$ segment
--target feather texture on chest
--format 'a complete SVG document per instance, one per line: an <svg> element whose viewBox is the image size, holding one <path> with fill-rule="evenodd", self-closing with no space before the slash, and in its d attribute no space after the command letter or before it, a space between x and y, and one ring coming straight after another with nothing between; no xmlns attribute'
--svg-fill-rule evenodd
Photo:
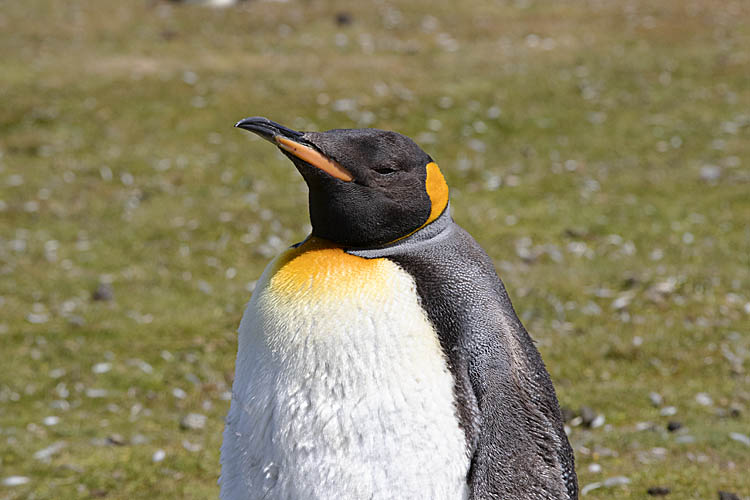
<svg viewBox="0 0 750 500"><path fill-rule="evenodd" d="M274 498L283 499L376 499L407 498L455 499L465 497L469 459L464 435L457 422L452 379L434 329L420 306L413 278L389 259L361 259L313 238L297 249L290 249L268 266L248 306L239 329L239 347L232 401L222 449L222 499Z"/></svg>

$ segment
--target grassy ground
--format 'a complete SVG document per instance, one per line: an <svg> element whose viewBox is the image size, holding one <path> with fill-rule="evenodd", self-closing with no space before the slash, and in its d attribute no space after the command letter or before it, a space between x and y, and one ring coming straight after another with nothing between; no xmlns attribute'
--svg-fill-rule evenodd
<svg viewBox="0 0 750 500"><path fill-rule="evenodd" d="M649 486L669 486L672 498L717 498L718 489L750 496L750 407L750 8L746 1L560 1L378 2L247 2L234 9L217 10L153 1L6 1L0 14L0 482L0 499L137 498L216 498L220 439L236 349L235 330L252 285L271 256L307 233L305 186L290 164L269 146L231 127L238 118L259 114L300 129L375 126L411 135L439 162L452 187L454 218L474 235L494 259L519 312L543 353L563 405L576 411L586 405L605 418L601 427L570 424L581 486L591 485L586 498L646 498ZM181 429L180 421L191 412L207 416L203 429ZM669 420L683 424L675 433L665 430ZM26 484L10 485L13 475L26 478Z"/></svg>

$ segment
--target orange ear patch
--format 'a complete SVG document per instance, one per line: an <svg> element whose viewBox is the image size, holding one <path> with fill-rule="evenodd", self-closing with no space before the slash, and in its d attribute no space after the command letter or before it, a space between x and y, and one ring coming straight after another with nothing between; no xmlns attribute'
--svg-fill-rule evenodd
<svg viewBox="0 0 750 500"><path fill-rule="evenodd" d="M425 186L426 190L431 202L431 211L429 216L423 227L437 219L445 209L448 203L449 197L449 189L443 175L438 166L435 162L431 162L426 165L427 176Z"/></svg>
<svg viewBox="0 0 750 500"><path fill-rule="evenodd" d="M431 162L426 165L426 170L427 174L425 184L425 188L431 203L431 209L427 220L419 227L413 231L390 242L391 244L403 239L413 234L426 226L438 218L444 211L448 205L449 197L449 189L444 177L438 166L435 162Z"/></svg>

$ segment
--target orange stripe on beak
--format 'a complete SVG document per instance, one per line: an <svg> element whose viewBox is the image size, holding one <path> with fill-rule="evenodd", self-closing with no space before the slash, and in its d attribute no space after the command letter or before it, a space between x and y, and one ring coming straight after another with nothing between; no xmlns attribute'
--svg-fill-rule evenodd
<svg viewBox="0 0 750 500"><path fill-rule="evenodd" d="M279 147L313 166L322 170L331 176L346 182L351 182L354 178L346 169L336 162L326 157L319 152L309 147L278 135L273 138Z"/></svg>

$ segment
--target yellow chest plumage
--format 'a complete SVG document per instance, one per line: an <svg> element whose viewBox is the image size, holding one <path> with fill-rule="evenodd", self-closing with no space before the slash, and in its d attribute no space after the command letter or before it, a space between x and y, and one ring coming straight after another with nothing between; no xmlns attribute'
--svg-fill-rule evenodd
<svg viewBox="0 0 750 500"><path fill-rule="evenodd" d="M386 277L394 271L395 264L383 259L367 259L348 254L342 249L318 238L311 238L298 247L287 249L272 265L272 273L268 286L269 292L282 300L299 300L303 297L307 300L337 300L346 301L353 293L358 295L365 291L370 294L387 286Z"/></svg>

